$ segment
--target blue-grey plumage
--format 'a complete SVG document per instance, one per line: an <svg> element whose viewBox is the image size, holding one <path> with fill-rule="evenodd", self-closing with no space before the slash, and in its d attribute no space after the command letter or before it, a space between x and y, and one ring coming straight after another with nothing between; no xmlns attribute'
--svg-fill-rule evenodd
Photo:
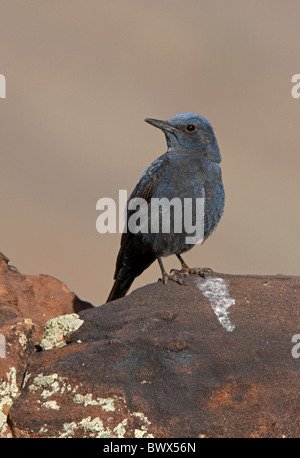
<svg viewBox="0 0 300 458"><path fill-rule="evenodd" d="M194 202L198 198L204 199L204 228L203 241L211 234L216 227L223 213L225 197L220 166L221 157L217 141L212 127L208 120L202 116L192 113L182 113L166 121L162 121L150 118L144 120L163 131L167 140L168 151L153 162L147 169L139 180L128 201L137 197L145 199L148 203L149 211L149 228L151 224L151 199L160 199L164 197L170 200L178 197L184 206L184 199L190 199ZM183 272L188 273L198 271L201 275L201 269L189 269L180 254L190 249L195 245L186 243L186 232L182 223L182 232L175 232L173 227L174 217L171 213L171 230L165 234L161 229L156 233L150 231L134 233L128 231L123 234L121 240L121 245L116 264L115 281L107 302L114 300L125 295L136 277L152 264L157 259L161 268L164 283L169 278L180 283L185 283L176 273L172 275L166 274L161 258L172 254L176 255L182 264ZM197 222L196 205L192 210L192 222L194 226ZM127 210L128 219L133 211Z"/></svg>

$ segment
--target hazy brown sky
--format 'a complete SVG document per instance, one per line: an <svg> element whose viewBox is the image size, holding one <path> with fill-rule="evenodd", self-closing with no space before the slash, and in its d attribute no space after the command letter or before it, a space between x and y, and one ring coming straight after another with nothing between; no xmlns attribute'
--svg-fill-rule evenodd
<svg viewBox="0 0 300 458"><path fill-rule="evenodd" d="M204 245L196 247L184 257L190 266L208 266L217 271L227 273L288 274L299 275L300 246L299 241L300 100L291 96L291 77L300 71L300 4L298 0L206 0L25 0L1 0L0 33L0 74L5 75L7 87L6 99L0 99L1 189L0 211L1 221L0 248L23 273L48 273L63 281L82 298L98 305L104 302L111 287L120 235L100 235L96 230L96 201L102 197L117 197L119 189L132 190L143 171L157 157L167 150L163 134L142 121L146 117L167 119L181 112L196 112L208 118L214 127L223 158L222 167L226 198L225 213L217 230ZM134 283L133 288L157 280L161 272L155 263ZM166 261L166 268L178 267L178 260L173 256Z"/></svg>

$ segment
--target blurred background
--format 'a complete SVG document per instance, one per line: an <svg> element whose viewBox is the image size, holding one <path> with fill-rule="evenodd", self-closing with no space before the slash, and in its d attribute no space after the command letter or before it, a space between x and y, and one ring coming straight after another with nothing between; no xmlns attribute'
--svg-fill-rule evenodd
<svg viewBox="0 0 300 458"><path fill-rule="evenodd" d="M300 243L299 238L300 100L291 96L292 76L300 71L300 4L298 0L112 0L0 0L0 73L6 77L6 99L0 99L0 140L1 150L0 171L0 249L23 274L50 274L61 280L81 298L97 305L104 303L112 285L115 264L120 242L120 234L99 234L96 230L96 202L102 197L118 198L119 189L131 191L147 166L166 150L164 135L143 121L145 117L167 119L181 112L196 112L208 118L214 127L223 158L222 168L226 197L225 213L216 231L203 246L197 246L184 257L190 266L208 266L218 272L244 274L299 274ZM132 289L157 280L161 273L156 262L134 283ZM177 259L172 257L165 260L166 268L179 267Z"/></svg>

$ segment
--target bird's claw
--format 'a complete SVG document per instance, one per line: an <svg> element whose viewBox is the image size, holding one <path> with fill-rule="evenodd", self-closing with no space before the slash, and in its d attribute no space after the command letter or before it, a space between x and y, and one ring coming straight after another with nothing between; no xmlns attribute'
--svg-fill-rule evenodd
<svg viewBox="0 0 300 458"><path fill-rule="evenodd" d="M169 274L165 273L164 272L162 280L160 277L159 281L162 281L164 285L167 284L168 280L174 281L175 282L181 285L187 286L186 285L186 284L182 277L183 276L179 273L180 274L175 273Z"/></svg>
<svg viewBox="0 0 300 458"><path fill-rule="evenodd" d="M194 268L190 268L187 266L183 266L182 270L172 269L170 273L175 272L177 275L180 274L186 277L189 275L191 275L195 274L200 276L203 278L205 278L205 274L208 273L212 272L212 269L208 268L209 267L201 268L197 268L199 267Z"/></svg>
<svg viewBox="0 0 300 458"><path fill-rule="evenodd" d="M179 275L186 277L188 277L188 273L184 270L183 269L181 270L175 269L171 269L170 272L170 274L178 276Z"/></svg>

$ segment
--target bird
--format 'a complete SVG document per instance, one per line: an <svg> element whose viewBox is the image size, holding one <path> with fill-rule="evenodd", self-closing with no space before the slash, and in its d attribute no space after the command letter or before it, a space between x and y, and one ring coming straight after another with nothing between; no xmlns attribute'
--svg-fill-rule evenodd
<svg viewBox="0 0 300 458"><path fill-rule="evenodd" d="M193 202L192 211L192 221L195 226L197 214L194 204L197 198L204 200L204 215L202 219L203 231L202 244L214 230L219 222L223 213L225 201L225 195L220 165L221 161L221 155L213 127L205 117L194 113L181 113L165 121L146 117L145 121L163 132L167 143L167 151L152 163L143 174L128 199L126 209L127 222L121 238L120 248L117 258L113 285L106 302L118 299L126 295L134 280L156 260L159 264L164 285L170 280L185 285L184 276L191 274L198 274L202 276L212 269L204 268L191 268L186 264L181 255L191 249L196 243L188 243L186 238L188 234L184 228L180 232L176 232L171 224L175 220L174 212L170 214L170 228L169 232L162 231L161 220L158 231L128 231L128 221L134 212L130 207L129 202L136 198L144 199L149 210L149 226L154 215L150 212L150 203L156 199L166 198L170 201L177 197L183 204L186 198ZM181 264L181 270L173 269L167 274L161 258L175 254Z"/></svg>

